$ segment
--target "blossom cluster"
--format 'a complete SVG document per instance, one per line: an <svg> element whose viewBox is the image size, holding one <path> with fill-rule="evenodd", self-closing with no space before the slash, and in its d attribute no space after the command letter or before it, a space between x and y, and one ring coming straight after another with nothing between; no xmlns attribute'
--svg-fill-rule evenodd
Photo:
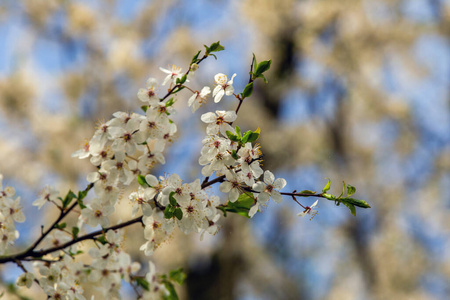
<svg viewBox="0 0 450 300"><path fill-rule="evenodd" d="M25 217L20 204L20 197L15 197L15 189L9 186L3 187L3 175L0 174L0 254L4 254L7 248L13 244L15 240L19 237L19 233L16 229L15 222L19 222L20 223L25 221Z"/></svg>
<svg viewBox="0 0 450 300"><path fill-rule="evenodd" d="M91 260L88 265L76 261L69 255L61 256L61 259L49 263L35 262L34 265L40 275L37 280L49 299L73 299L84 300L84 290L82 285L88 282L96 285L96 289L102 293L104 298L120 298L120 293L121 281L129 282L134 278L141 267L139 263L131 261L130 255L122 250L123 236L123 231L118 231L108 230L98 247L89 249L88 253ZM155 268L153 263L149 261L149 271L145 277L151 288L144 292L141 299L158 299L168 294L165 286L158 281L155 275ZM17 280L16 285L30 287L36 278L32 272L25 272ZM71 247L70 251L76 250L76 247Z"/></svg>
<svg viewBox="0 0 450 300"><path fill-rule="evenodd" d="M198 65L193 62L186 73L176 66L169 69L159 68L167 74L161 86L170 85L167 95L160 97L157 92L161 87L156 78L148 78L146 87L139 90L137 96L142 103L143 114L135 112L116 112L110 120L101 123L90 140L85 142L82 148L71 156L89 160L96 169L85 177L96 194L88 200L79 198L78 222L71 234L58 225L43 237L43 247L62 246L49 255L53 256L48 262L35 262L34 267L41 276L27 271L20 276L16 284L29 287L35 279L51 299L84 299L81 283L89 281L97 283L97 287L105 297L118 297L122 279L128 282L138 282L137 272L142 268L121 248L122 236L120 232L106 229L111 225L111 218L126 187L138 181L139 187L127 194L131 207L130 218L140 221L144 227L143 234L145 241L140 248L146 255L150 255L169 238L176 228L184 233L200 233L201 239L205 233L215 235L219 229L218 221L229 203L235 203L242 195L251 202L245 213L252 218L271 198L278 203L283 199L279 191L287 184L283 178L275 179L273 172L261 169L262 155L260 146L254 143L259 135L259 130L241 135L240 128L231 126L237 117L237 111L216 111L203 114L200 118L206 125L206 133L198 162L202 166L201 173L205 178L185 183L178 174L159 176L151 172L156 164L165 164L164 150L175 139L178 129L171 117L175 111L173 105L177 100L177 94L191 78ZM226 75L220 73L214 76L215 84L213 88L207 86L198 91L187 88L193 93L186 103L194 112L207 101L207 97L213 91L214 102L218 103L226 96L234 96L242 101L234 92L233 81L235 73L229 81ZM86 225L93 228L100 226L103 230L102 236L91 238L98 246L88 251L91 261L87 266L74 261L78 249L77 244L68 243L80 233L86 234ZM140 297L144 299L155 299L167 294L167 290L155 274L154 266L150 261L149 270L145 277L148 286ZM0 218L20 221L24 219L16 200L12 200L13 192L4 190L0 196L11 200L2 201ZM37 200L32 203L39 208L52 201L64 212L66 206L58 206L59 192L47 186ZM13 226L2 221L2 232L8 232L7 243L18 237ZM220 183L219 190L228 196L223 200L206 188L215 183Z"/></svg>

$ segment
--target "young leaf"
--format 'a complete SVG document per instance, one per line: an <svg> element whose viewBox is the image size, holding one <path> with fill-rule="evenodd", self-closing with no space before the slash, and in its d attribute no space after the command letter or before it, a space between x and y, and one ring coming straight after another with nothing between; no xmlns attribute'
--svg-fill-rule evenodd
<svg viewBox="0 0 450 300"><path fill-rule="evenodd" d="M69 191L62 202L63 208L66 208L71 202L74 198L77 198L77 194L76 196L70 189Z"/></svg>
<svg viewBox="0 0 450 300"><path fill-rule="evenodd" d="M257 64L258 65L254 52L253 54L253 59L252 64L253 62L253 67L250 73L253 74L253 72L256 68Z"/></svg>
<svg viewBox="0 0 450 300"><path fill-rule="evenodd" d="M246 98L246 97L250 97L252 95L253 89L253 82L251 82L247 84L242 93L242 96Z"/></svg>
<svg viewBox="0 0 450 300"><path fill-rule="evenodd" d="M176 206L178 204L175 198L174 199L175 192L171 192L169 195L169 201L172 206Z"/></svg>
<svg viewBox="0 0 450 300"><path fill-rule="evenodd" d="M269 61L263 61L258 64L254 73L254 75L256 78L263 74L265 72L270 69L271 64L271 60L267 60Z"/></svg>
<svg viewBox="0 0 450 300"><path fill-rule="evenodd" d="M194 57L192 59L191 64L196 63L197 63L199 55L201 52L201 50L199 50L195 56L194 54Z"/></svg>
<svg viewBox="0 0 450 300"><path fill-rule="evenodd" d="M341 194L338 196L338 200L339 199L344 195L346 190L346 185L344 180L343 182L343 188Z"/></svg>
<svg viewBox="0 0 450 300"><path fill-rule="evenodd" d="M177 300L179 299L175 289L173 285L170 281L166 280L165 279L164 284L166 288L169 293L168 295L164 295L164 299L167 300Z"/></svg>
<svg viewBox="0 0 450 300"><path fill-rule="evenodd" d="M237 154L236 150L232 150L232 152L231 156L236 160L240 159L239 158Z"/></svg>
<svg viewBox="0 0 450 300"><path fill-rule="evenodd" d="M145 112L148 110L148 106L147 105L143 105L142 107L141 105L141 109Z"/></svg>
<svg viewBox="0 0 450 300"><path fill-rule="evenodd" d="M236 126L235 129L236 134L239 139L241 139L241 130L239 126Z"/></svg>
<svg viewBox="0 0 450 300"><path fill-rule="evenodd" d="M249 218L248 213L250 209L253 205L255 203L255 199L254 199L252 194L247 194L245 193L240 195L238 199L233 203L229 201L225 207L225 210L229 212L236 213L238 214Z"/></svg>
<svg viewBox="0 0 450 300"><path fill-rule="evenodd" d="M82 199L83 198L79 198L77 199L78 205L79 205L81 209L83 209L87 207L88 206L84 205L84 203Z"/></svg>
<svg viewBox="0 0 450 300"><path fill-rule="evenodd" d="M303 190L298 193L302 194L306 194L313 195L317 193L315 191L307 190Z"/></svg>
<svg viewBox="0 0 450 300"><path fill-rule="evenodd" d="M220 46L220 41L213 43L209 48L209 52L217 52L221 51L225 49L221 44Z"/></svg>
<svg viewBox="0 0 450 300"><path fill-rule="evenodd" d="M326 193L329 189L330 191L331 182L330 180L331 179L325 178L328 179L328 181L326 185L323 189L323 191L322 189L323 193Z"/></svg>
<svg viewBox="0 0 450 300"><path fill-rule="evenodd" d="M182 84L186 82L187 78L187 74L184 74L181 78L177 78L176 80L176 84Z"/></svg>
<svg viewBox="0 0 450 300"><path fill-rule="evenodd" d="M336 197L333 195L325 193L321 194L323 195L323 197L329 200L336 200Z"/></svg>
<svg viewBox="0 0 450 300"><path fill-rule="evenodd" d="M352 198L344 198L340 200L345 203L346 202L354 205L358 207L365 208L371 208L371 207L366 201Z"/></svg>
<svg viewBox="0 0 450 300"><path fill-rule="evenodd" d="M143 288L144 290L149 291L149 287L150 287L149 283L145 278L141 277L135 277L136 282L137 286L139 286Z"/></svg>
<svg viewBox="0 0 450 300"><path fill-rule="evenodd" d="M174 206L173 206L169 204L170 205L167 205L164 211L164 216L167 220L168 219L172 218L175 210Z"/></svg>
<svg viewBox="0 0 450 300"><path fill-rule="evenodd" d="M253 132L252 133L247 140L247 142L251 142L250 143L255 141L259 138L260 134L260 129L258 126L257 130L256 130Z"/></svg>
<svg viewBox="0 0 450 300"><path fill-rule="evenodd" d="M252 133L252 131L247 131L243 136L241 140L242 143L244 144L248 142L248 140L250 137Z"/></svg>
<svg viewBox="0 0 450 300"><path fill-rule="evenodd" d="M68 225L66 223L62 223L60 224L56 224L55 223L54 228L59 229L63 229Z"/></svg>
<svg viewBox="0 0 450 300"><path fill-rule="evenodd" d="M78 227L72 227L72 234L74 239L77 239L78 237L78 235L79 231L80 231Z"/></svg>
<svg viewBox="0 0 450 300"><path fill-rule="evenodd" d="M355 193L356 192L356 188L354 186L347 184L347 196L349 197Z"/></svg>
<svg viewBox="0 0 450 300"><path fill-rule="evenodd" d="M166 102L165 107L169 107L173 105L175 102L173 97L171 98Z"/></svg>
<svg viewBox="0 0 450 300"><path fill-rule="evenodd" d="M148 187L149 186L146 181L145 176L141 175L137 175L137 180L140 185L144 187Z"/></svg>
<svg viewBox="0 0 450 300"><path fill-rule="evenodd" d="M185 272L184 273L183 268L178 268L180 269L173 270L169 272L169 277L171 280L176 282L181 285L183 284L187 276Z"/></svg>
<svg viewBox="0 0 450 300"><path fill-rule="evenodd" d="M97 238L98 243L99 242L103 245L104 245L108 242L107 241L104 235L103 235Z"/></svg>
<svg viewBox="0 0 450 300"><path fill-rule="evenodd" d="M230 131L226 131L227 137L232 141L238 142L240 139L235 135L231 132Z"/></svg>
<svg viewBox="0 0 450 300"><path fill-rule="evenodd" d="M350 203L344 202L342 203L349 208L351 213L352 213L352 215L356 216L356 210L354 205Z"/></svg>
<svg viewBox="0 0 450 300"><path fill-rule="evenodd" d="M181 207L180 209L179 207L175 209L174 214L177 219L180 220L183 218L183 213L181 209Z"/></svg>
<svg viewBox="0 0 450 300"><path fill-rule="evenodd" d="M172 92L171 94L175 94L184 89L185 87L186 86L181 86L177 88L173 91Z"/></svg>

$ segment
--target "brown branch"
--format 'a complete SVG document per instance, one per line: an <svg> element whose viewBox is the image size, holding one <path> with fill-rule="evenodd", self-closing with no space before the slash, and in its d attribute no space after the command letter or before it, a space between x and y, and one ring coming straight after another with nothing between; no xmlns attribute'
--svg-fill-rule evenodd
<svg viewBox="0 0 450 300"><path fill-rule="evenodd" d="M102 234L110 230L114 230L118 229L137 223L142 222L142 216L128 221L93 232L72 240L64 244L55 247L42 250L36 251L29 249L19 254L8 256L0 257L0 263L4 263L9 262L21 260L34 260L30 258L40 258L43 256L56 251L61 250L79 242L86 240L93 239L97 236Z"/></svg>

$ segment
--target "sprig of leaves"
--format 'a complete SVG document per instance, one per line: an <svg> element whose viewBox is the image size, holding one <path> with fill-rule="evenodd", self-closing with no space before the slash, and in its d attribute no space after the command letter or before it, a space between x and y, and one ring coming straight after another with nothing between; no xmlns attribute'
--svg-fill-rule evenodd
<svg viewBox="0 0 450 300"><path fill-rule="evenodd" d="M358 199L352 198L350 197L356 192L356 188L354 186L347 184L343 181L343 188L341 194L337 196L327 193L331 187L331 182L329 178L327 183L323 189L321 195L322 197L334 202L338 207L342 203L349 208L350 212L356 217L356 207L367 208L372 208L366 201Z"/></svg>
<svg viewBox="0 0 450 300"><path fill-rule="evenodd" d="M244 216L248 218L250 218L248 213L249 213L250 208L254 205L255 201L255 199L251 193L242 193L235 202L228 202L227 204L219 206L218 208L223 212L225 217L226 217L227 212L235 213Z"/></svg>
<svg viewBox="0 0 450 300"><path fill-rule="evenodd" d="M270 69L271 63L273 61L269 60L263 61L259 63L258 64L255 56L253 53L253 58L254 68L255 69L250 72L252 80L254 80L257 78L262 78L266 84L267 82L267 80L263 74L264 73Z"/></svg>
<svg viewBox="0 0 450 300"><path fill-rule="evenodd" d="M243 146L247 143L251 143L255 141L259 138L260 134L260 130L259 126L255 131L250 131L252 130L246 131L242 136L241 130L239 126L235 126L235 134L229 131L226 131L227 137L232 141L239 143L239 145Z"/></svg>

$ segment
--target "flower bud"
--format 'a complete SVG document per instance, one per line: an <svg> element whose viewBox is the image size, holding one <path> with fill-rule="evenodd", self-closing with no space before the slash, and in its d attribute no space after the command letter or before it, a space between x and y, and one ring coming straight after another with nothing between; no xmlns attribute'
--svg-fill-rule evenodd
<svg viewBox="0 0 450 300"><path fill-rule="evenodd" d="M191 71L194 72L197 70L198 70L199 67L197 63L193 63L192 65L191 63Z"/></svg>

